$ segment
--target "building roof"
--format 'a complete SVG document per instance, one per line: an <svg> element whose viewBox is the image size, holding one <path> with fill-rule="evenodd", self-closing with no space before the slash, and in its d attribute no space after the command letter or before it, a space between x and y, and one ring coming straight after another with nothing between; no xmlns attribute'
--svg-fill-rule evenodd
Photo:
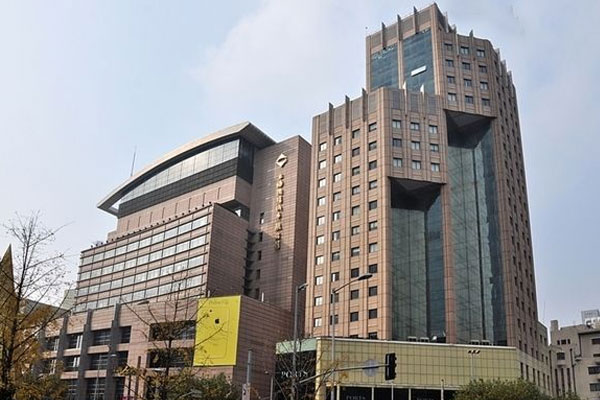
<svg viewBox="0 0 600 400"><path fill-rule="evenodd" d="M117 210L114 206L123 196L145 181L168 167L201 151L235 138L243 138L258 148L264 148L276 142L251 123L247 121L218 131L201 138L194 140L166 154L145 167L132 176L112 191L103 199L98 203L97 207L114 215L117 215Z"/></svg>

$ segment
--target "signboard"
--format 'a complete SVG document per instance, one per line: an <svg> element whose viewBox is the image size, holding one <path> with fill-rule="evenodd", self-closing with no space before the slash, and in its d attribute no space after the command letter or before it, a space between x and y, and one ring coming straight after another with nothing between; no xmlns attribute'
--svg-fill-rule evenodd
<svg viewBox="0 0 600 400"><path fill-rule="evenodd" d="M194 366L232 366L236 364L237 347L240 311L241 296L228 296L230 297L207 298L199 300L196 330L195 348L194 355Z"/></svg>

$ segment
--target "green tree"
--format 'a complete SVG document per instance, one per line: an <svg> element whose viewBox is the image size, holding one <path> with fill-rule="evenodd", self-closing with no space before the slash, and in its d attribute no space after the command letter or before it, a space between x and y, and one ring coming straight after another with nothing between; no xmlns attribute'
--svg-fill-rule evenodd
<svg viewBox="0 0 600 400"><path fill-rule="evenodd" d="M22 381L17 384L15 396L15 400L64 400L67 392L67 386L64 380L61 380L59 374L43 375L40 376L33 373L29 373L22 377Z"/></svg>
<svg viewBox="0 0 600 400"><path fill-rule="evenodd" d="M523 380L509 381L502 381L498 380L492 381L486 381L481 380L474 381L460 389L456 395L454 400L552 400L552 397L542 393L535 384ZM579 400L578 396L574 394L568 394L567 396L556 398L563 400Z"/></svg>

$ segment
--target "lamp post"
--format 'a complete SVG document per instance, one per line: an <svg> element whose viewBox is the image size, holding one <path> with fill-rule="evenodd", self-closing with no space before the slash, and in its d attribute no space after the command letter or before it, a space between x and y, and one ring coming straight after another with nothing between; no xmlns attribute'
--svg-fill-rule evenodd
<svg viewBox="0 0 600 400"><path fill-rule="evenodd" d="M467 350L470 357L470 381L473 381L473 357L476 355L480 354L480 350L476 349Z"/></svg>
<svg viewBox="0 0 600 400"><path fill-rule="evenodd" d="M343 285L337 288L332 288L330 292L330 313L329 320L331 327L331 364L332 368L331 373L331 388L330 399L333 400L335 399L335 384L334 375L335 369L334 365L335 355L335 327L336 323L335 318L335 295L344 288L355 282L366 280L372 277L372 273L368 273L360 276L347 282Z"/></svg>
<svg viewBox="0 0 600 400"><path fill-rule="evenodd" d="M295 292L294 317L293 338L293 349L292 372L291 395L292 400L296 400L297 396L297 351L298 331L297 327L298 323L298 298L300 291L305 290L307 286L307 283L304 283L297 286Z"/></svg>

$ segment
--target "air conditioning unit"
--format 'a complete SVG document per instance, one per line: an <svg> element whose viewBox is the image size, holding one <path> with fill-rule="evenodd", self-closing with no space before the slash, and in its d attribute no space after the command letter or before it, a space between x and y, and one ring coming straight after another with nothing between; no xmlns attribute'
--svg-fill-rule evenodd
<svg viewBox="0 0 600 400"><path fill-rule="evenodd" d="M488 340L482 340L481 343L481 345L490 346L491 346L491 342Z"/></svg>
<svg viewBox="0 0 600 400"><path fill-rule="evenodd" d="M431 340L427 337L421 337L419 340L419 342L425 343L429 343L430 341Z"/></svg>
<svg viewBox="0 0 600 400"><path fill-rule="evenodd" d="M418 338L414 336L408 336L407 339L408 342L418 342Z"/></svg>
<svg viewBox="0 0 600 400"><path fill-rule="evenodd" d="M471 340L470 343L472 345L479 345L482 343L478 340Z"/></svg>

